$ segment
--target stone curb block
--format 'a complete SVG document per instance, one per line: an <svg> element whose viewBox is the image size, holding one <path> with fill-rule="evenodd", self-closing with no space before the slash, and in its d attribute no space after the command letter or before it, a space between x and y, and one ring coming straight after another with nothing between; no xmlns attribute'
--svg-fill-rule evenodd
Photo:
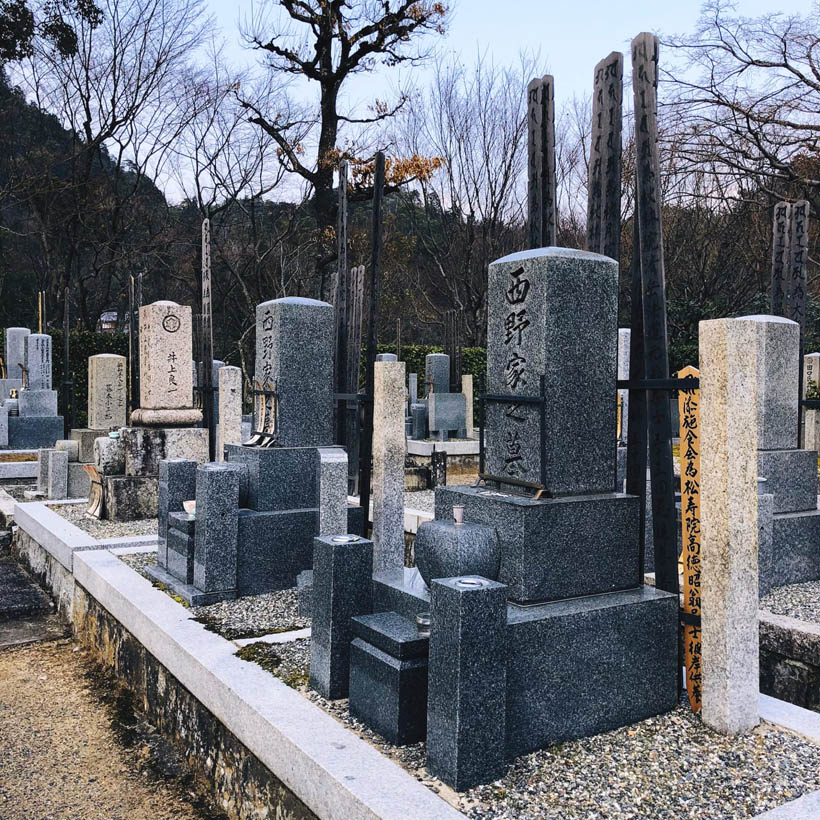
<svg viewBox="0 0 820 820"><path fill-rule="evenodd" d="M75 551L100 549L99 543L89 535L46 506L43 502L16 503L14 510L14 522L69 572L73 572L73 555Z"/></svg>

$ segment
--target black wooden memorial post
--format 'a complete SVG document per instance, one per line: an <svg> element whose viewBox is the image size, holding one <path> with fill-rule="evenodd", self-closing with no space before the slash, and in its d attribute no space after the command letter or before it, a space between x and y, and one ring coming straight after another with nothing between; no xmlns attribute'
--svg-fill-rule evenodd
<svg viewBox="0 0 820 820"><path fill-rule="evenodd" d="M201 333L200 337L201 349L200 359L201 363L201 402L203 413L203 425L209 432L209 454L211 462L215 460L216 440L216 429L214 408L215 388L213 381L213 344L211 264L210 221L207 217L202 221L201 254L202 288L201 293Z"/></svg>
<svg viewBox="0 0 820 820"><path fill-rule="evenodd" d="M371 490L374 380L374 370L377 348L382 239L382 209L385 179L385 156L379 151L376 155L373 182L372 223L372 240L369 288L368 334L367 339L365 385L365 400L362 404L362 434L360 446L360 504L363 509L366 523L368 521Z"/></svg>
<svg viewBox="0 0 820 820"><path fill-rule="evenodd" d="M533 79L527 86L528 161L528 223L529 245L531 249L556 245L556 188L554 110L554 81L551 75Z"/></svg>
<svg viewBox="0 0 820 820"><path fill-rule="evenodd" d="M648 382L665 382L669 380L665 294L665 281L662 239L661 200L657 138L657 73L659 50L657 37L648 33L642 33L632 41L632 55L637 165L637 204L644 329L644 351L645 377ZM677 537L673 461L671 443L670 394L665 390L647 390L649 460L652 488L653 532L654 537L656 584L659 589L675 593L679 590L677 559Z"/></svg>

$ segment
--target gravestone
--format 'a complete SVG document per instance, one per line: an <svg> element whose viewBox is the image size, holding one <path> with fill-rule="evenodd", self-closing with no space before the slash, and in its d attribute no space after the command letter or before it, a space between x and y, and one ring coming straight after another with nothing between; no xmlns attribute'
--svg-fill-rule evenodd
<svg viewBox="0 0 820 820"><path fill-rule="evenodd" d="M327 303L300 297L286 297L257 305L256 320L256 382L273 384L278 394L278 419L277 442L280 446L324 446L333 444L332 380L333 376L333 307ZM261 429L257 418L257 429Z"/></svg>
<svg viewBox="0 0 820 820"><path fill-rule="evenodd" d="M465 433L467 438L474 438L474 386L472 374L464 374L462 377L462 392L465 397L466 406Z"/></svg>
<svg viewBox="0 0 820 820"><path fill-rule="evenodd" d="M26 338L30 335L31 331L27 328L17 327L6 328L5 335L5 361L8 379L22 379L22 371L20 365L25 366L26 356Z"/></svg>
<svg viewBox="0 0 820 820"><path fill-rule="evenodd" d="M629 380L629 373L631 334L630 328L619 328L618 333L618 369L617 376L618 380ZM629 391L621 388L618 392L620 404L620 430L619 441L626 442L628 438L628 419Z"/></svg>
<svg viewBox="0 0 820 820"><path fill-rule="evenodd" d="M52 343L51 336L44 334L30 334L25 337L25 363L28 374L28 390L52 390Z"/></svg>
<svg viewBox="0 0 820 820"><path fill-rule="evenodd" d="M450 381L450 357L445 354L433 353L435 354L428 354L425 358L425 388L428 398L431 391L437 393L449 393Z"/></svg>
<svg viewBox="0 0 820 820"><path fill-rule="evenodd" d="M512 254L490 264L488 280L488 324L487 393L538 397L541 377L545 376L547 406L558 411L547 414L543 443L537 405L487 403L487 426L494 432L486 447L487 472L501 477L541 484L543 463L544 489L554 495L611 491L615 469L616 418L613 382L616 376L618 264L605 257L581 251L553 248ZM587 351L582 368L574 352ZM542 442L532 449L529 442Z"/></svg>
<svg viewBox="0 0 820 820"><path fill-rule="evenodd" d="M106 431L126 426L127 391L126 374L126 357L114 354L99 354L88 358L88 427L92 430Z"/></svg>

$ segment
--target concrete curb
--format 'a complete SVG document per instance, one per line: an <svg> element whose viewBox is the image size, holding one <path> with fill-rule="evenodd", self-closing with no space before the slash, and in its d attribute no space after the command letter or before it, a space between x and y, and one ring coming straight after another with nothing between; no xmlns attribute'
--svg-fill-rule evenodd
<svg viewBox="0 0 820 820"><path fill-rule="evenodd" d="M74 554L75 580L83 587L276 776L319 817L377 820L453 820L464 816L314 704L259 667L235 657L236 646L192 620L186 610L105 549Z"/></svg>
<svg viewBox="0 0 820 820"><path fill-rule="evenodd" d="M15 524L22 529L69 572L73 572L73 555L75 551L99 549L101 545L87 533L77 527L49 508L42 502L15 503L14 514Z"/></svg>

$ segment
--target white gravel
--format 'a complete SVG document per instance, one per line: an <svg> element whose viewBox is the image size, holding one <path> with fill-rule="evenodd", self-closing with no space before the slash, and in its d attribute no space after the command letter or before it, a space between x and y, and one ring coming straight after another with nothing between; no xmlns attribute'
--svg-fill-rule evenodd
<svg viewBox="0 0 820 820"><path fill-rule="evenodd" d="M820 623L820 580L776 588L761 600L760 608L778 615L786 616L809 622Z"/></svg>
<svg viewBox="0 0 820 820"><path fill-rule="evenodd" d="M154 518L123 522L101 520L85 517L87 506L86 502L81 504L65 504L49 506L52 510L76 526L99 540L132 536L157 534L158 520Z"/></svg>

